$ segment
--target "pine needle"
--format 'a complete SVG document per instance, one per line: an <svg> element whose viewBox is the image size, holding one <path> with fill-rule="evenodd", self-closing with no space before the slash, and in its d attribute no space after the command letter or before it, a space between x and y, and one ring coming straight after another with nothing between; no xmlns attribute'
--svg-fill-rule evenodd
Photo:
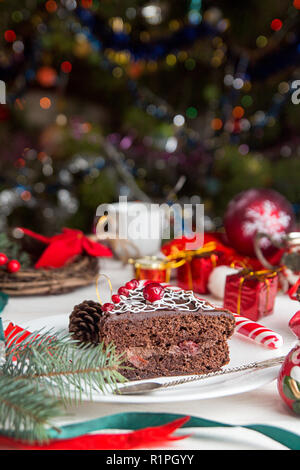
<svg viewBox="0 0 300 470"><path fill-rule="evenodd" d="M71 403L79 403L83 396L93 400L93 393L110 391L126 380L121 374L123 356L118 354L113 344L106 347L102 344L96 346L82 345L63 332L55 333L50 330L34 332L26 338L22 339L23 331L15 336L12 344L8 344L6 351L6 361L0 370L0 426L6 434L8 430L12 430L14 437L22 436L24 438L41 442L47 438L47 426L50 419L61 413L61 405L65 406Z"/></svg>
<svg viewBox="0 0 300 470"><path fill-rule="evenodd" d="M43 390L37 388L35 384L27 380L23 379L17 381L12 377L0 376L0 425L1 433L6 434L12 434L14 438L25 439L28 441L45 441L48 437L48 430L51 419L62 414L63 409L62 404L59 399L50 396Z"/></svg>

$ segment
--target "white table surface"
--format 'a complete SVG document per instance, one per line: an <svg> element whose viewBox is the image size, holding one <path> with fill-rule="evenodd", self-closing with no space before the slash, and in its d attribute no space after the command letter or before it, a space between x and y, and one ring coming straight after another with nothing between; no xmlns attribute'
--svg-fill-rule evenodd
<svg viewBox="0 0 300 470"><path fill-rule="evenodd" d="M287 429L300 435L300 417L292 413L285 405L278 394L276 381L250 392L222 398L175 403L148 404L118 404L84 402L78 406L67 408L67 416L62 419L57 420L57 424L66 424L95 418L101 416L123 412L155 412L178 413L197 416L204 418L232 424L269 424ZM163 449L199 449L274 450L287 448L253 431L240 428L198 428L196 429L185 429L179 432L185 434L192 432L193 436L187 439L174 443L169 447ZM5 325L8 320L26 328L28 321L42 317L61 314L69 316L74 306L86 299L97 299L94 285L68 294L56 296L11 298L2 315ZM290 338L291 333L288 328L288 321L299 308L299 304L291 300L285 295L279 294L276 299L274 314L264 319L263 324ZM132 266L124 266L118 261L106 259L101 261L101 272L109 276L115 290L133 277ZM103 301L109 301L109 289L103 278L101 282L101 291L106 292L103 296ZM215 300L216 305L221 303Z"/></svg>

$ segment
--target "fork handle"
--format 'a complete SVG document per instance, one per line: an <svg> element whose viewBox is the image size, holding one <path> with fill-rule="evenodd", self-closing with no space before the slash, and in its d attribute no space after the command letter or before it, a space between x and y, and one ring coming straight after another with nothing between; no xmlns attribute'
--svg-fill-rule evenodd
<svg viewBox="0 0 300 470"><path fill-rule="evenodd" d="M161 388L166 388L187 383L206 379L212 377L220 376L232 373L244 371L246 370L263 369L271 367L282 364L285 359L285 355L280 357L271 359L259 362L255 362L241 366L239 366L215 372L212 372L205 374L197 376L188 377L176 380L174 380L164 384L161 384Z"/></svg>

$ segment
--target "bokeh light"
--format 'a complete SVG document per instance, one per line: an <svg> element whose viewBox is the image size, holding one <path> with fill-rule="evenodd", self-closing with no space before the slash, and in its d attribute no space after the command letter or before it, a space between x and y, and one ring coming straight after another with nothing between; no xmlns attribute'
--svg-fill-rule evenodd
<svg viewBox="0 0 300 470"><path fill-rule="evenodd" d="M12 30L7 30L6 32L5 30L4 37L7 42L14 42L16 39L16 33Z"/></svg>
<svg viewBox="0 0 300 470"><path fill-rule="evenodd" d="M48 97L44 97L40 99L40 105L42 109L49 109L51 106L51 101Z"/></svg>

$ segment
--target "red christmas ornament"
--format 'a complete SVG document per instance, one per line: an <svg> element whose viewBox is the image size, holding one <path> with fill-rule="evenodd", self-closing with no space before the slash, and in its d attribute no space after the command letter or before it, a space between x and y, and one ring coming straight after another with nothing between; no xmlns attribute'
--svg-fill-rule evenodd
<svg viewBox="0 0 300 470"><path fill-rule="evenodd" d="M224 218L224 224L227 237L230 245L240 253L249 256L255 256L254 245L253 241L257 232L262 232L272 236L275 240L279 240L283 235L292 231L295 221L294 213L291 204L280 194L274 190L266 189L256 189L254 188L240 193L232 199L227 208ZM267 255L275 250L270 241L266 238L261 238L261 247Z"/></svg>
<svg viewBox="0 0 300 470"><path fill-rule="evenodd" d="M300 340L298 343L288 354L279 372L277 383L279 393L284 402L296 413L300 415ZM300 310L290 319L289 325L294 334L300 339Z"/></svg>
<svg viewBox="0 0 300 470"><path fill-rule="evenodd" d="M8 272L13 273L17 272L19 271L21 266L19 262L16 260L12 260L7 264L7 268Z"/></svg>
<svg viewBox="0 0 300 470"><path fill-rule="evenodd" d="M7 256L3 253L0 253L0 266L6 265L8 261L8 260Z"/></svg>
<svg viewBox="0 0 300 470"><path fill-rule="evenodd" d="M143 293L145 300L149 301L150 302L154 302L162 299L162 298L164 294L164 287L162 286L158 283L150 283L145 286Z"/></svg>
<svg viewBox="0 0 300 470"><path fill-rule="evenodd" d="M102 309L104 312L108 312L113 310L114 308L114 304L110 303L106 303L102 305Z"/></svg>

